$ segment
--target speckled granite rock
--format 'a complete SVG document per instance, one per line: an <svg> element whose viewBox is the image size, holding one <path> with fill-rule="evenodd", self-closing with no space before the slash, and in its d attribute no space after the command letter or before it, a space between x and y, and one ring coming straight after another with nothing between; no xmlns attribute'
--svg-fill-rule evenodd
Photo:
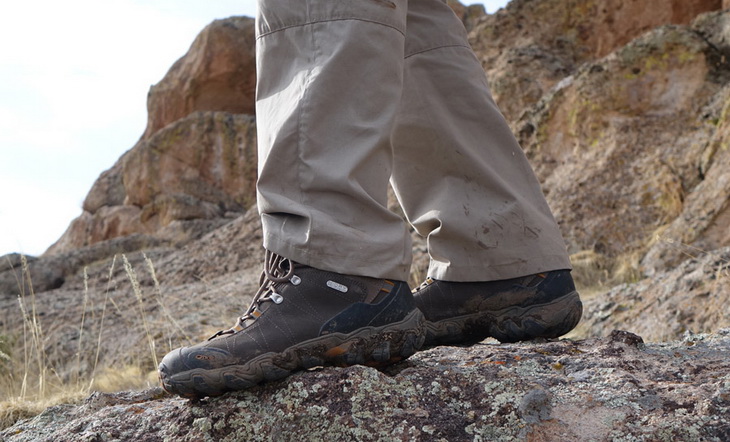
<svg viewBox="0 0 730 442"><path fill-rule="evenodd" d="M96 441L133 440L137 441L288 440L365 440L516 440L689 440L722 441L730 439L730 329L710 335L687 335L683 341L664 344L644 344L639 336L619 330L602 339L513 344L480 344L470 348L441 347L427 350L383 373L369 367L329 368L295 374L288 379L249 390L195 403L165 395L160 389L136 393L94 394L79 406L57 406L1 432L0 439L10 441Z"/></svg>

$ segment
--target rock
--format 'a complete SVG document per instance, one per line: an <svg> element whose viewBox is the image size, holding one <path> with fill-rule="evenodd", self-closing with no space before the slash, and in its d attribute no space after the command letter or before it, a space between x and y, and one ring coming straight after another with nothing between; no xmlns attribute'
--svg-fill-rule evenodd
<svg viewBox="0 0 730 442"><path fill-rule="evenodd" d="M15 299L19 296L29 296L33 292L43 292L61 287L65 281L66 271L65 263L61 261L40 260L36 257L30 256L25 257L19 254L15 253L0 257L0 299Z"/></svg>
<svg viewBox="0 0 730 442"><path fill-rule="evenodd" d="M730 329L710 335L692 335L680 342L640 346L612 339L511 344L482 343L470 348L438 347L418 353L408 360L381 372L369 367L323 368L297 373L284 380L198 402L167 396L160 389L113 394L95 394L78 406L54 406L33 419L21 421L0 433L0 437L9 442L64 440L330 440L539 440L581 441L586 440L691 440L724 441L730 436ZM631 336L617 331L616 336Z"/></svg>
<svg viewBox="0 0 730 442"><path fill-rule="evenodd" d="M578 69L582 63L600 59L654 28L666 24L688 24L701 13L722 9L721 0L661 0L652 2L652 8L647 8L642 2L621 0L608 0L600 2L589 0L568 1L562 0L512 0L505 8L479 21L470 34L470 40L488 75L495 99L510 123L516 121L525 109L534 104L558 82Z"/></svg>
<svg viewBox="0 0 730 442"><path fill-rule="evenodd" d="M23 318L17 308L17 300L18 296L28 297L47 292L51 293L73 279L81 280L84 267L99 261L109 259L118 254L156 247L163 245L167 242L159 238L138 234L134 234L118 238L75 249L48 257L26 257L27 265L23 266L20 255L13 254L0 257L0 302L3 306L3 313L0 317L0 324L6 324L11 326L11 330L22 330L22 324Z"/></svg>
<svg viewBox="0 0 730 442"><path fill-rule="evenodd" d="M538 388L528 392L521 400L518 409L519 414L526 423L531 424L535 424L552 419L552 407L550 395L543 388Z"/></svg>
<svg viewBox="0 0 730 442"><path fill-rule="evenodd" d="M84 201L82 215L75 219L60 239L45 252L48 257L111 239L135 234L156 235L181 242L199 237L204 226L219 226L226 213L234 212L243 213L255 200L256 160L255 124L251 116L254 112L255 78L255 45L253 20L242 16L215 21L201 32L186 55L176 62L162 81L152 87L148 96L148 125L140 141L111 168L100 175ZM188 222L181 230L179 221Z"/></svg>
<svg viewBox="0 0 730 442"><path fill-rule="evenodd" d="M147 127L142 138L147 139L167 125L198 111L219 111L237 114L246 114L253 115L255 111L255 84L256 86L254 20L247 17L233 17L222 20L216 20L204 29L197 37L186 55L177 61L159 83L151 87L147 98L148 118Z"/></svg>
<svg viewBox="0 0 730 442"><path fill-rule="evenodd" d="M730 141L730 123L727 119L727 113L730 108L730 86L727 86L711 105L705 110L710 122L716 129L710 140L703 146L703 150L696 156L692 158L701 181L684 196L680 213L655 232L648 250L641 262L644 273L652 276L657 272L677 265L690 256L695 256L700 252L711 251L730 244L730 157L730 150L726 149Z"/></svg>
<svg viewBox="0 0 730 442"><path fill-rule="evenodd" d="M702 253L694 258L686 260L674 268L658 273L653 277L631 284L623 284L593 298L584 300L584 314L579 328L586 334L593 336L605 335L615 328L620 327L639 334L649 341L660 342L680 339L687 332L707 332L730 326L730 311L727 307L730 303L730 246L712 252Z"/></svg>
<svg viewBox="0 0 730 442"><path fill-rule="evenodd" d="M467 31L469 31L487 15L483 4L475 4L466 6L457 0L448 0L447 2L454 12L462 21Z"/></svg>
<svg viewBox="0 0 730 442"><path fill-rule="evenodd" d="M126 197L126 192L122 178L123 156L113 167L103 172L95 182L85 199L82 206L84 211L93 214L105 206L122 206Z"/></svg>
<svg viewBox="0 0 730 442"><path fill-rule="evenodd" d="M256 156L255 124L252 117L218 112L192 114L168 126L148 139L141 142L125 155L123 166L123 180L126 192L125 204L141 207L145 212L143 222L154 216L161 216L160 225L166 225L173 219L186 219L220 217L227 211L243 212L255 201ZM190 210L201 210L197 213L186 213L185 206ZM200 203L209 203L208 207L200 207ZM177 210L181 214L163 212Z"/></svg>
<svg viewBox="0 0 730 442"><path fill-rule="evenodd" d="M187 54L175 63L162 80L151 88L148 97L148 125L140 141L111 168L100 175L84 201L82 215L73 221L61 238L46 251L45 255L54 255L114 238L135 234L160 235L177 221L196 221L197 229L176 229L176 240L184 242L191 240L182 233L198 230L205 225L223 224L209 221L223 218L225 213L235 212L242 213L255 201L256 157L255 125L253 118L255 103L255 53L254 20L246 17L232 17L213 22L198 35Z"/></svg>
<svg viewBox="0 0 730 442"><path fill-rule="evenodd" d="M61 238L45 252L48 257L115 238L136 234L151 235L183 244L208 232L204 227L213 228L226 223L226 214L245 212L255 201L255 187L257 162L255 124L251 116L218 112L196 112L171 124L148 138L141 140L110 169L102 174L93 187L84 204L84 213L74 220ZM180 229L180 222L197 227Z"/></svg>
<svg viewBox="0 0 730 442"><path fill-rule="evenodd" d="M727 202L726 167L722 166L724 153L713 155L705 175L698 171L698 166L715 144L723 140L724 124L720 103L724 103L730 65L723 55L724 48L711 44L692 27L665 26L648 33L607 57L586 65L558 85L521 119L521 141L542 182L552 209L563 230L571 253L589 251L614 260L612 272L616 273L623 265L626 279L637 278L647 269L640 265L641 258L659 233L674 222L695 236L676 239L693 241L710 233L708 229ZM713 28L710 22L724 22L727 12L702 18L703 26ZM709 250L730 244L718 233ZM653 268L667 268L655 263Z"/></svg>

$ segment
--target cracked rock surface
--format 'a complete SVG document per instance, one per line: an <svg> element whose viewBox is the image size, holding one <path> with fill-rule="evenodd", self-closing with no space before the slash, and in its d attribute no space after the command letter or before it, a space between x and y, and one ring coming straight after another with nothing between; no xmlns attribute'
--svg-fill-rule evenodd
<svg viewBox="0 0 730 442"><path fill-rule="evenodd" d="M134 393L94 394L79 406L57 406L32 419L17 424L0 433L0 439L10 441L96 441L135 440L139 441L288 440L443 440L447 441L474 440L683 440L724 441L730 439L730 328L714 334L688 335L676 343L644 344L642 338L629 332L613 331L607 338L506 344L485 342L469 348L437 347L419 353L405 362L381 371L362 366L343 368L322 368L296 374L284 380L198 402L170 396L158 389Z"/></svg>

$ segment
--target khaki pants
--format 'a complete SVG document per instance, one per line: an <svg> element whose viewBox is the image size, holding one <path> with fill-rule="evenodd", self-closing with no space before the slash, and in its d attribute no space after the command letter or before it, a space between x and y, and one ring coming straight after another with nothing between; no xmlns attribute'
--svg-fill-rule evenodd
<svg viewBox="0 0 730 442"><path fill-rule="evenodd" d="M386 208L389 179L409 221L428 241L431 278L454 281L482 281L504 279L569 267L565 245L530 166L491 97L482 68L467 43L465 30L450 8L440 0L260 0L257 21L258 78L257 117L259 143L258 202L264 229L264 247L300 263L340 273L407 280L411 261L410 237L405 222Z"/></svg>

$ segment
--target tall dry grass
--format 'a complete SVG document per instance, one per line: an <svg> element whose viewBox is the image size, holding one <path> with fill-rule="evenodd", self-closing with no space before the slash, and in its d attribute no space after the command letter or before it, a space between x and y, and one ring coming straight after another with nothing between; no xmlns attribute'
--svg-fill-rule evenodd
<svg viewBox="0 0 730 442"><path fill-rule="evenodd" d="M107 344L104 332L109 309L123 310L110 294L117 265L117 256L113 257L110 264L101 309L91 301L88 270L83 271L84 292L78 324L78 340L74 362L64 365L67 372L69 366L74 367L71 375L59 375L63 370L47 356L48 338L44 332L43 318L39 314L27 259L21 256L21 267L15 270L19 289L18 300L18 311L22 318L23 330L0 332L0 429L7 428L19 420L37 415L48 407L63 403L78 403L94 391L112 392L133 389L147 388L157 383L155 372L160 354L155 344L154 335L174 329L177 335L190 339L168 310L151 260L143 254L147 269L155 283L153 293L144 293L135 270L126 255L121 255L124 271L131 285L131 292L125 295L133 297L136 304L136 316L127 325L143 333L149 351L147 355L122 366L106 366L101 362L104 348ZM150 304L156 305L162 313L163 320L152 321L148 313ZM95 330L89 325L96 324Z"/></svg>

